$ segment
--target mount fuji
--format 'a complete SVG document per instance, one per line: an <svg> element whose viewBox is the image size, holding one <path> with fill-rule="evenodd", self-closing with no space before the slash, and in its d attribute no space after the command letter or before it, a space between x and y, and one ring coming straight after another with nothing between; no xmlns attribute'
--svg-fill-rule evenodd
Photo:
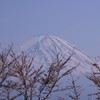
<svg viewBox="0 0 100 100"><path fill-rule="evenodd" d="M90 71L90 64L93 63L94 60L85 53L77 48L76 46L58 37L53 35L39 35L41 36L36 36L30 37L32 38L22 44L20 47L21 51L23 51L27 52L29 56L35 55L35 56L34 60L35 64L40 65L48 66L49 65L54 61L56 61L57 55L59 55L59 58L63 60L65 60L71 55L72 55L71 59L69 63L69 66L73 67L74 66L76 65L74 64L79 64L79 66L77 70L78 71L82 72L86 72Z"/></svg>

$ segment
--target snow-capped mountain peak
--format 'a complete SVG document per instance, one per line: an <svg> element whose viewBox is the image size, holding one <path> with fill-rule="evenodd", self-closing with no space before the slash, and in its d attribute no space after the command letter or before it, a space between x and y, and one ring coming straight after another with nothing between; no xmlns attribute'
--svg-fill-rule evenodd
<svg viewBox="0 0 100 100"><path fill-rule="evenodd" d="M89 63L90 63L94 62L92 60L92 58L91 58L84 53L78 49L77 48L77 47L70 43L56 36L52 35L43 35L39 36L34 36L23 44L22 46L21 44L21 50L24 51L28 52L30 54L28 55L36 54L35 59L35 63L40 64L38 65L42 64L47 65L51 63L56 59L58 53L60 58L61 59L65 60L72 54L74 55L72 56L70 64L72 64L69 66L73 66L76 63L80 63L80 67L79 70L83 72L84 70L85 72L88 71L90 69L89 66L88 62Z"/></svg>

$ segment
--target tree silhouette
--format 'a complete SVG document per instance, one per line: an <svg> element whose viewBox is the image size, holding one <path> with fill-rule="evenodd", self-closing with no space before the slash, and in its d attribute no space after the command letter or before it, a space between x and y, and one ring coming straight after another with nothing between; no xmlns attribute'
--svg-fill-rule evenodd
<svg viewBox="0 0 100 100"><path fill-rule="evenodd" d="M68 63L71 59L72 55L70 56L64 62L63 60L59 58L59 54L58 53L56 62L51 63L51 65L46 67L45 70L43 65L38 66L38 68L37 68L33 65L34 61L34 56L30 57L27 56L25 52L18 54L13 50L12 46L8 47L10 48L4 50L0 52L0 99L9 100L14 100L20 97L23 97L24 100L34 100L32 99L41 100L47 100L47 99L52 97L52 93L53 94L57 92L65 91L67 90L67 86L61 87L60 85L60 81L63 77L67 77L69 75L75 70L77 66L71 67L68 68L67 62Z"/></svg>
<svg viewBox="0 0 100 100"><path fill-rule="evenodd" d="M94 94L97 98L95 99L100 100L100 65L96 63L92 63L94 64L90 64L92 65L91 69L91 73L89 73L86 75L85 75L88 79L94 83L97 88L97 92L95 93L88 94L88 96L94 96Z"/></svg>

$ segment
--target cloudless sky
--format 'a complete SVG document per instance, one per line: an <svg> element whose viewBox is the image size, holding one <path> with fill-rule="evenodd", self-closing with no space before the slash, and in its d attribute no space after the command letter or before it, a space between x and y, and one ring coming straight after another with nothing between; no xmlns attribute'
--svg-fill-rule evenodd
<svg viewBox="0 0 100 100"><path fill-rule="evenodd" d="M80 49L86 52L88 55L93 56L100 56L100 0L0 0L0 43L5 46L13 42L16 45L18 45L25 41L32 36L36 35L53 34L58 36L72 43L78 47Z"/></svg>

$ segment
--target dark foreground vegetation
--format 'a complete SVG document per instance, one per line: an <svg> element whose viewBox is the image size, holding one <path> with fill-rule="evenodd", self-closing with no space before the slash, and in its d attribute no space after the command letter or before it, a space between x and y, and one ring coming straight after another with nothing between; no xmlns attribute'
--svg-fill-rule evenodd
<svg viewBox="0 0 100 100"><path fill-rule="evenodd" d="M59 54L57 55L56 60L55 62L54 62L49 66L45 68L44 69L44 65L39 65L41 66L36 67L33 65L35 56L28 57L28 55L24 52L20 52L22 53L18 54L13 50L12 46L9 46L8 48L0 50L0 100L19 100L18 98L22 97L23 100L53 100L51 99L57 92L58 94L62 93L63 95L64 96L59 95L57 96L57 100L68 100L67 97L71 99L72 100L81 100L80 95L82 94L83 90L83 89L81 86L77 85L78 78L74 78L73 75L74 75L73 72L74 71L78 68L78 64L77 64L73 67L68 67L71 66L66 64L72 59L70 58L74 55L69 56L64 62L63 60L59 58ZM88 93L87 96L89 96L89 100L91 100L91 97L95 95L96 96L96 100L100 100L100 67L97 63L93 63L92 65L91 63L91 72L89 73L85 73L84 76L88 79L94 83L97 88L97 92L95 93ZM64 77L64 81L70 81L66 78L69 77L71 78L70 84L63 85L62 80ZM63 97L66 96L66 99ZM68 91L70 92L65 92Z"/></svg>

